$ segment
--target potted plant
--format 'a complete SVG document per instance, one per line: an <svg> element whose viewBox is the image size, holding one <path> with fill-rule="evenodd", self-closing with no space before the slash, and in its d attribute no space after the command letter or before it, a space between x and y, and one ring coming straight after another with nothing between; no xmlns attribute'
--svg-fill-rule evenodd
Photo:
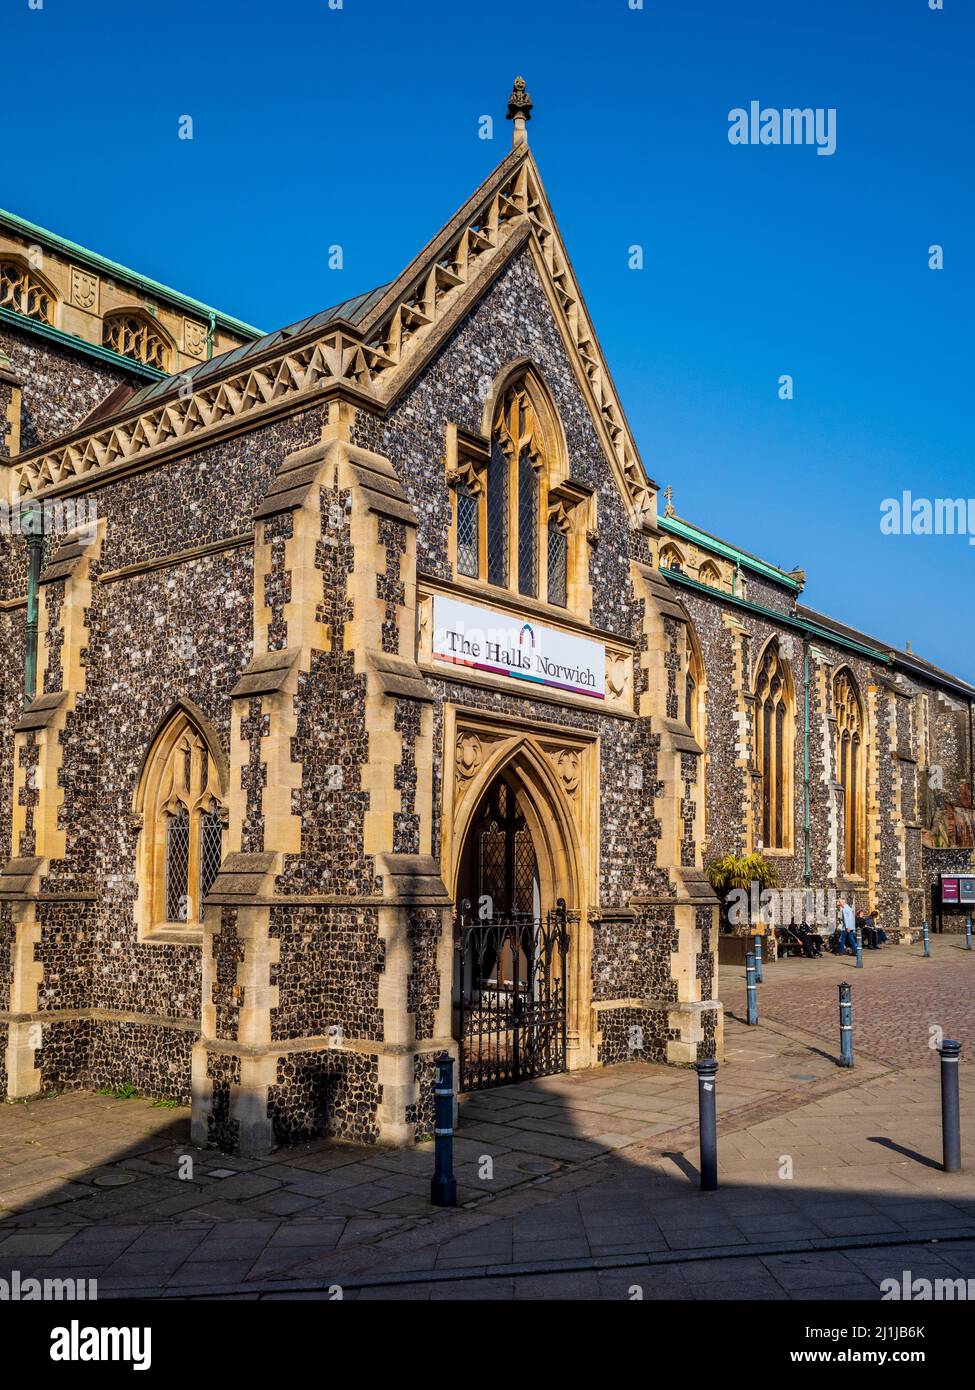
<svg viewBox="0 0 975 1390"><path fill-rule="evenodd" d="M731 906L743 903L742 894L750 901L754 884L759 895L765 889L777 887L779 882L776 868L759 851L746 854L726 854L711 860L705 868L705 873L721 903L721 923L723 940L719 944L719 960L744 964L749 938L760 933L768 944L766 959L775 959L775 937L762 923L753 921L749 912L745 913L744 920L734 923L729 916ZM734 946L731 941L738 938Z"/></svg>

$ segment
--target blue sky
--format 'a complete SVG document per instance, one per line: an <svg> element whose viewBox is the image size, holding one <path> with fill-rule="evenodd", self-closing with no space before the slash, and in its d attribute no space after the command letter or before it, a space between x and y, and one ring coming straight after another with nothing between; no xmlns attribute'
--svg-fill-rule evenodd
<svg viewBox="0 0 975 1390"><path fill-rule="evenodd" d="M971 604L975 551L964 536L882 536L880 502L907 489L916 497L972 497L972 62L975 16L969 0L945 0L941 12L919 0L643 0L493 0L486 6L447 1L291 0L288 5L216 0L193 6L126 1L6 0L4 106L7 140L21 155L6 162L0 204L21 215L269 330L393 277L447 219L511 145L504 107L514 74L523 72L535 103L530 140L649 474L674 490L678 513L786 568L807 568L805 602L975 680ZM836 153L820 157L812 147L731 146L727 113L755 99L765 107L836 108ZM944 246L944 270L928 269L929 245ZM328 269L328 247L343 246L344 269ZM628 268L628 247L643 246L644 270ZM494 115L494 140L479 139L479 118ZM193 141L177 138L180 116L193 116ZM779 400L781 375L794 377L794 400Z"/></svg>

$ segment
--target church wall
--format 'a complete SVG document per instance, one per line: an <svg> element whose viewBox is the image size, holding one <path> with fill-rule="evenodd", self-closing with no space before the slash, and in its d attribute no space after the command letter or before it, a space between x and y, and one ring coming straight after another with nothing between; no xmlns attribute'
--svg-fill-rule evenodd
<svg viewBox="0 0 975 1390"><path fill-rule="evenodd" d="M252 638L251 515L284 452L319 438L322 414L309 411L144 474L118 480L91 493L105 530L99 556L91 564L92 591L84 665L86 682L64 729L59 820L65 835L65 855L53 861L41 889L56 899L37 905L40 930L35 956L42 968L37 1007L45 1028L38 1060L44 1089L132 1082L145 1093L190 1098L190 1049L199 1035L201 975L200 944L139 940L134 916L136 827L132 821L133 800L142 761L157 727L179 698L191 700L210 723L226 755L230 744L230 691L250 657ZM13 641L4 644L2 730L4 761L2 782L4 855L31 852L30 844L10 846L12 726L23 707L22 607L1 615ZM62 684L60 612L66 584L41 585L43 638L38 657L38 693L57 690ZM7 595L23 593L22 539L5 543ZM248 542L153 568L167 557L241 536ZM128 566L149 566L133 574L112 574Z"/></svg>
<svg viewBox="0 0 975 1390"><path fill-rule="evenodd" d="M78 352L26 330L22 332L4 322L0 327L0 353L7 352L14 373L22 383L20 451L25 451L71 431L118 386L127 383L137 389L145 384L144 377ZM5 452L0 436L0 455ZM0 410L0 435L3 415Z"/></svg>
<svg viewBox="0 0 975 1390"><path fill-rule="evenodd" d="M964 711L956 710L934 689L914 680L894 681L889 667L818 637L810 638L809 720L810 878L813 888L853 891L857 902L879 906L883 922L899 929L918 928L926 911L925 876L921 860L922 796L927 778L919 735L919 696L927 694L930 711L930 760L952 793L970 778ZM805 886L803 718L804 672L802 634L762 615L721 603L717 598L681 587L681 596L690 612L703 653L707 686L706 716L707 820L705 862L726 853L750 851L757 836L758 804L750 804L749 783L757 793L760 782L747 774L747 766L756 767L751 707L741 696L751 691L756 664L767 640L775 635L791 672L795 696L792 833L789 851L766 851L784 888ZM842 870L842 799L835 781L835 727L832 717L832 678L844 665L852 671L865 707L868 752L865 869L861 879L846 880Z"/></svg>
<svg viewBox="0 0 975 1390"><path fill-rule="evenodd" d="M745 596L749 602L788 615L793 613L795 606L795 592L749 570L744 572L746 589Z"/></svg>

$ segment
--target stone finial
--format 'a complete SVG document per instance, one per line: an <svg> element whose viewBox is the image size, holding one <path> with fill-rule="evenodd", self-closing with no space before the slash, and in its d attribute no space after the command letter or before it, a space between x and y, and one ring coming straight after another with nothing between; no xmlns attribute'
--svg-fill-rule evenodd
<svg viewBox="0 0 975 1390"><path fill-rule="evenodd" d="M807 575L805 570L801 568L796 568L788 572L788 576L796 582L799 586L800 590L804 588L807 581Z"/></svg>
<svg viewBox="0 0 975 1390"><path fill-rule="evenodd" d="M673 488L668 484L664 491L664 496L666 500L665 517L675 517L677 514L673 504Z"/></svg>
<svg viewBox="0 0 975 1390"><path fill-rule="evenodd" d="M513 137L513 146L527 144L527 134L526 125L531 116L533 105L530 95L527 91L525 81L522 76L517 76L509 98L506 118L514 122Z"/></svg>

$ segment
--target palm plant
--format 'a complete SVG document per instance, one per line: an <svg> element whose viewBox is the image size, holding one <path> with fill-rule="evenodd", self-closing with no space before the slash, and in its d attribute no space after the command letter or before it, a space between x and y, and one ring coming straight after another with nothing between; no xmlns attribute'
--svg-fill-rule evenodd
<svg viewBox="0 0 975 1390"><path fill-rule="evenodd" d="M752 884L757 884L759 891L778 886L778 875L774 865L757 852L746 854L725 854L710 861L705 868L705 874L721 901L722 921L727 929L727 898L732 892L739 891L750 893ZM736 934L747 935L751 930L750 926L735 928Z"/></svg>

